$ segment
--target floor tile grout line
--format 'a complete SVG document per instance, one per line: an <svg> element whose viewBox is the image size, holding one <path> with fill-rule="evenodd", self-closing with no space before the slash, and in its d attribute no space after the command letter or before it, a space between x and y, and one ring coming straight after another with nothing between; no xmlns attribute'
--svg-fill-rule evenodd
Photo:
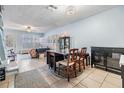
<svg viewBox="0 0 124 93"><path fill-rule="evenodd" d="M102 83L100 84L99 88L102 88L100 87L104 84L103 83L107 77L109 73L107 71L107 74L104 79Z"/></svg>
<svg viewBox="0 0 124 93"><path fill-rule="evenodd" d="M105 81L108 83L117 87L119 87L119 86L112 83L108 81ZM109 73L108 72L108 74L109 74Z"/></svg>
<svg viewBox="0 0 124 93"><path fill-rule="evenodd" d="M104 80L104 78L102 82L96 81L98 80L94 80L94 79L89 77L90 79L96 82L101 84ZM108 74L108 73L107 72L107 74ZM106 78L106 75L105 76Z"/></svg>
<svg viewBox="0 0 124 93"><path fill-rule="evenodd" d="M95 70L89 73L88 75L77 84L74 86L74 87L79 84L79 83L84 86L88 88L88 87L82 84L80 82L81 82L88 77L91 73L95 71L96 69Z"/></svg>
<svg viewBox="0 0 124 93"><path fill-rule="evenodd" d="M96 70L95 68L95 70L88 74L86 78L85 79L89 77L88 76ZM80 83L81 85L86 86L84 84ZM84 79L83 79L79 82L82 82ZM87 85L86 87L88 88Z"/></svg>
<svg viewBox="0 0 124 93"><path fill-rule="evenodd" d="M94 73L92 72L96 71L96 68L95 70L88 74L86 78L83 79L77 84L75 86L77 85L89 76L89 74ZM98 83L101 83L91 78L90 79ZM80 84L84 86L86 85ZM107 72L107 74L108 74L108 73ZM104 81L104 80L103 79L103 81Z"/></svg>
<svg viewBox="0 0 124 93"><path fill-rule="evenodd" d="M120 76L120 78L114 77L116 76L110 76L113 78L117 79L121 79L121 76L122 75L117 75ZM109 75L114 73L109 72Z"/></svg>

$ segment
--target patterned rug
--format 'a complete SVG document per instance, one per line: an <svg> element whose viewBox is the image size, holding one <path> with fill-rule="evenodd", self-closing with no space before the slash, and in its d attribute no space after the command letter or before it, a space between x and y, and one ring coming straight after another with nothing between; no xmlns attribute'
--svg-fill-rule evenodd
<svg viewBox="0 0 124 93"><path fill-rule="evenodd" d="M50 87L48 83L47 84L47 80L46 82L45 80L38 70L31 70L33 71L22 72L24 73L19 73L19 74L15 76L15 88L49 88Z"/></svg>

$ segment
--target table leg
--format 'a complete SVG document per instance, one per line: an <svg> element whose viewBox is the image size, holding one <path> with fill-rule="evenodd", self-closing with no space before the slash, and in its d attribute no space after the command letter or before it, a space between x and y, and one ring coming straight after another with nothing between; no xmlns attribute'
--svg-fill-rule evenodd
<svg viewBox="0 0 124 93"><path fill-rule="evenodd" d="M54 61L53 59L54 69L54 73L56 70L56 65L55 54L54 56Z"/></svg>
<svg viewBox="0 0 124 93"><path fill-rule="evenodd" d="M90 56L87 56L86 59L86 66L90 65Z"/></svg>
<svg viewBox="0 0 124 93"><path fill-rule="evenodd" d="M122 78L122 88L124 88L124 78Z"/></svg>

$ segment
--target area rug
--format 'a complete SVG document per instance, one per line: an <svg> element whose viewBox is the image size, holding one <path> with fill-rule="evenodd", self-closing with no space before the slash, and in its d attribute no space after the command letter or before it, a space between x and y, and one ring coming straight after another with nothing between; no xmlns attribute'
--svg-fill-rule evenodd
<svg viewBox="0 0 124 93"><path fill-rule="evenodd" d="M44 78L40 73L40 72L37 71L39 70L30 70L32 71L22 72L24 73L19 73L19 74L15 76L15 88L49 88L50 87L48 83L47 84L47 80L46 82Z"/></svg>

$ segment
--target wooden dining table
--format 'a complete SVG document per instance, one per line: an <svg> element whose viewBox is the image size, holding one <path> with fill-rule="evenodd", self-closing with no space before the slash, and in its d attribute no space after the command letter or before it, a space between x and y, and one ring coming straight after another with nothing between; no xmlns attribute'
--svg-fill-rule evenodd
<svg viewBox="0 0 124 93"><path fill-rule="evenodd" d="M47 56L47 60L46 61L49 66L49 68L54 70L55 73L56 70L56 62L66 59L67 59L68 53L63 53L59 51L51 50L47 50L46 52ZM86 66L90 64L90 58L89 53L86 53L85 57L86 59ZM88 60L89 60L89 61L88 62Z"/></svg>

